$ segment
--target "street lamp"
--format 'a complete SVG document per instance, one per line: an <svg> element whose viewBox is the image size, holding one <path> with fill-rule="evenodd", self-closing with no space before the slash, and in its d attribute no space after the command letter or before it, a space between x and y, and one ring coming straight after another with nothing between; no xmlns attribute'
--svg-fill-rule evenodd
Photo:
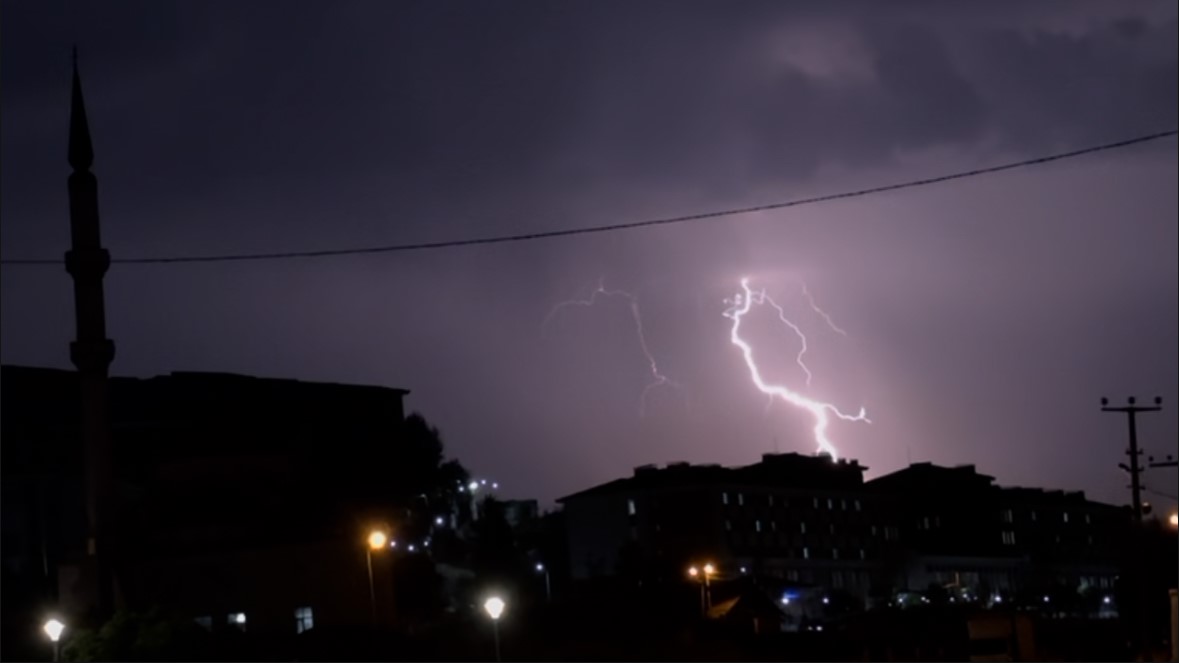
<svg viewBox="0 0 1179 663"><path fill-rule="evenodd" d="M701 568L694 566L689 567L688 574L692 579L699 579L701 592L701 607L702 613L706 614L711 605L710 586L710 578L717 571L712 563L707 563Z"/></svg>
<svg viewBox="0 0 1179 663"><path fill-rule="evenodd" d="M53 617L44 623L43 628L44 631L51 641L53 645L53 661L56 662L60 660L60 638L65 628L65 624Z"/></svg>
<svg viewBox="0 0 1179 663"><path fill-rule="evenodd" d="M536 573L542 573L544 577L546 594L546 601L551 603L551 592L550 575L548 570L543 563L538 562L535 566Z"/></svg>
<svg viewBox="0 0 1179 663"><path fill-rule="evenodd" d="M494 637L496 662L501 661L499 636L498 629L498 622L506 606L505 602L497 596L492 596L486 600L483 606L485 610L492 620Z"/></svg>
<svg viewBox="0 0 1179 663"><path fill-rule="evenodd" d="M367 539L366 556L366 561L370 594L370 598L371 616L374 623L377 623L377 606L373 573L372 556L373 552L384 549L388 543L388 537L384 531L374 529L370 532Z"/></svg>
<svg viewBox="0 0 1179 663"><path fill-rule="evenodd" d="M1173 512L1169 517L1168 521L1170 526L1173 528L1179 527L1179 513Z"/></svg>

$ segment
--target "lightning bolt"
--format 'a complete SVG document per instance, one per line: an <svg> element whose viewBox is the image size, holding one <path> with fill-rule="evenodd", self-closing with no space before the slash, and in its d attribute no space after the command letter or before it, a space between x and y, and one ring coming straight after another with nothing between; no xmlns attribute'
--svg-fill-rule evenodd
<svg viewBox="0 0 1179 663"><path fill-rule="evenodd" d="M776 310L780 321L794 332L800 341L800 349L796 357L796 362L805 374L806 378L806 385L809 386L812 379L812 373L806 365L804 361L804 357L808 349L807 340L806 336L798 326L787 318L783 308L767 294L764 289L755 295L759 303L767 303Z"/></svg>
<svg viewBox="0 0 1179 663"><path fill-rule="evenodd" d="M640 348L647 362L652 379L644 388L641 394L639 410L641 416L645 416L648 396L652 390L664 386L682 390L682 385L672 380L662 373L648 345L639 306L638 299L635 295L627 291L606 289L602 280L588 299L563 301L554 306L542 323L542 337L553 317L563 309L571 306L590 307L596 304L600 298L621 298L627 301L635 329Z"/></svg>
<svg viewBox="0 0 1179 663"><path fill-rule="evenodd" d="M848 333L836 325L828 314L817 305L805 282L801 282L802 293L807 300L812 310L821 316L832 330L846 337Z"/></svg>
<svg viewBox="0 0 1179 663"><path fill-rule="evenodd" d="M730 306L723 314L732 321L730 336L731 343L740 349L755 386L763 393L772 398L777 398L809 412L815 421L813 431L818 453L828 454L834 461L839 455L827 434L832 415L841 420L871 423L862 407L857 415L846 414L832 404L814 400L784 386L766 383L754 358L752 346L740 336L741 323L754 304L769 304L778 310L780 318L802 337L801 330L787 321L781 308L762 291L756 292L750 287L748 278L742 278L741 285L743 292L738 294L729 302ZM802 352L797 359L801 363ZM807 293L813 307L813 301Z"/></svg>

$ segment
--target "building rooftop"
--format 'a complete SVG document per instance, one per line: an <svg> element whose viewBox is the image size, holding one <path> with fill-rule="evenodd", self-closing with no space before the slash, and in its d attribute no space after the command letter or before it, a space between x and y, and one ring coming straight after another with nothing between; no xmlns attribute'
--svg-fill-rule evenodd
<svg viewBox="0 0 1179 663"><path fill-rule="evenodd" d="M714 485L836 489L843 489L862 485L866 468L854 460L834 460L828 455L806 455L795 453L763 454L761 462L737 467L726 467L716 464L693 464L685 462L672 462L663 467L652 464L635 467L631 476L607 482L558 499L559 504L578 497L639 489Z"/></svg>

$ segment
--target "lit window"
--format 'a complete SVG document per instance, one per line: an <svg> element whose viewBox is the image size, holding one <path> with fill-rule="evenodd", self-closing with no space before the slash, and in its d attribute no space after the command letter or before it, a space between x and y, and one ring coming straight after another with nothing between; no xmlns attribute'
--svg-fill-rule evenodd
<svg viewBox="0 0 1179 663"><path fill-rule="evenodd" d="M857 512L861 511L861 503L859 499L855 499L857 500L854 500L854 508Z"/></svg>
<svg viewBox="0 0 1179 663"><path fill-rule="evenodd" d="M804 546L802 550L803 550L803 558L805 559L809 559L809 548Z"/></svg>
<svg viewBox="0 0 1179 663"><path fill-rule="evenodd" d="M768 499L768 505L772 507L773 505L774 507L774 496L769 494Z"/></svg>
<svg viewBox="0 0 1179 663"><path fill-rule="evenodd" d="M1037 520L1037 515L1036 511L1031 511L1030 515L1032 522L1036 522Z"/></svg>
<svg viewBox="0 0 1179 663"><path fill-rule="evenodd" d="M836 548L832 550L832 559L835 560L839 560L839 552L837 548Z"/></svg>
<svg viewBox="0 0 1179 663"><path fill-rule="evenodd" d="M846 499L841 499L841 510L847 511L847 503Z"/></svg>
<svg viewBox="0 0 1179 663"><path fill-rule="evenodd" d="M732 527L731 525L731 521L727 520L725 520L725 527L726 531L731 531Z"/></svg>
<svg viewBox="0 0 1179 663"><path fill-rule="evenodd" d="M866 558L866 553L865 549L861 548L859 551L859 555L861 560L865 560Z"/></svg>
<svg viewBox="0 0 1179 663"><path fill-rule="evenodd" d="M1067 511L1064 511L1062 515L1064 524L1069 522L1069 515Z"/></svg>
<svg viewBox="0 0 1179 663"><path fill-rule="evenodd" d="M627 507L628 515L636 515L636 507L635 503L633 499L627 499Z"/></svg>
<svg viewBox="0 0 1179 663"><path fill-rule="evenodd" d="M876 536L878 531L876 525L871 525L870 529L870 533L872 536Z"/></svg>
<svg viewBox="0 0 1179 663"><path fill-rule="evenodd" d="M776 521L771 521L771 531L777 531L776 525Z"/></svg>
<svg viewBox="0 0 1179 663"><path fill-rule="evenodd" d="M726 492L722 492L722 504L724 505L728 505L729 503L729 494Z"/></svg>
<svg viewBox="0 0 1179 663"><path fill-rule="evenodd" d="M313 628L313 613L312 608L308 606L295 608L294 614L296 625L296 633L302 633Z"/></svg>
<svg viewBox="0 0 1179 663"><path fill-rule="evenodd" d="M814 499L813 497L813 508L817 510L819 507L819 498L815 497Z"/></svg>
<svg viewBox="0 0 1179 663"><path fill-rule="evenodd" d="M922 529L926 530L930 529L930 520L928 516L924 517L923 516L922 525Z"/></svg>
<svg viewBox="0 0 1179 663"><path fill-rule="evenodd" d="M834 508L834 503L832 498L828 498L827 501L827 509L829 510L833 510Z"/></svg>
<svg viewBox="0 0 1179 663"><path fill-rule="evenodd" d="M755 520L755 531L759 533L760 533L762 529L760 520Z"/></svg>
<svg viewBox="0 0 1179 663"><path fill-rule="evenodd" d="M1091 524L1091 518L1090 514L1086 513L1085 516L1085 523L1087 524Z"/></svg>
<svg viewBox="0 0 1179 663"><path fill-rule="evenodd" d="M1002 518L1003 522L1008 523L1013 523L1013 511L1010 509L1005 509L1002 513Z"/></svg>
<svg viewBox="0 0 1179 663"><path fill-rule="evenodd" d="M207 630L212 630L213 623L211 616L200 616L195 618L195 623Z"/></svg>
<svg viewBox="0 0 1179 663"><path fill-rule="evenodd" d="M738 493L738 505L743 507L744 503L744 497L743 493Z"/></svg>
<svg viewBox="0 0 1179 663"><path fill-rule="evenodd" d="M227 623L231 626L235 627L243 631L246 629L247 618L245 612L236 612L227 614Z"/></svg>
<svg viewBox="0 0 1179 663"><path fill-rule="evenodd" d="M805 521L801 521L803 522L800 522L800 533L802 534L806 534L806 525Z"/></svg>
<svg viewBox="0 0 1179 663"><path fill-rule="evenodd" d="M1004 545L1015 545L1015 533L1011 531L1003 531L1002 534L1002 541Z"/></svg>

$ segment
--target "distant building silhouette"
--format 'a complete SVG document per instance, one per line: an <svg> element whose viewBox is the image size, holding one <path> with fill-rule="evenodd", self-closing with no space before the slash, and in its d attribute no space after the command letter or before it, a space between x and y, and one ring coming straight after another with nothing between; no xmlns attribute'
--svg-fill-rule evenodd
<svg viewBox="0 0 1179 663"><path fill-rule="evenodd" d="M646 566L666 578L681 578L690 564L716 563L726 575L757 574L798 583L834 587L866 598L897 525L877 495L864 488L863 467L859 463L793 454L766 454L760 463L742 467L700 466L678 463L662 468L647 466L636 468L633 475L562 498L568 530L571 572L575 579L617 574L627 548Z"/></svg>
<svg viewBox="0 0 1179 663"><path fill-rule="evenodd" d="M899 587L920 591L931 585L970 593L1012 598L1019 592L1037 600L1065 587L1111 597L1119 570L1119 549L1129 517L1125 509L1087 500L1083 492L1050 491L1031 488L1004 488L994 485L994 478L977 472L973 465L942 467L920 462L867 483L868 489L892 496L899 517L904 565L894 582Z"/></svg>
<svg viewBox="0 0 1179 663"><path fill-rule="evenodd" d="M972 466L945 468L922 462L865 483L859 463L793 454L766 454L758 464L732 468L683 464L637 467L632 475L561 498L567 528L571 576L580 580L638 572L650 579L683 582L689 565L715 564L717 583L752 575L788 587L849 595L863 601L883 604L906 592L925 592L935 585L947 600L989 602L1034 597L1037 602L1056 592L1081 592L1100 600L1113 595L1118 574L1120 537L1129 518L1125 509L1089 501L1081 493L1000 487Z"/></svg>
<svg viewBox="0 0 1179 663"><path fill-rule="evenodd" d="M405 518L386 476L395 460L403 422L406 390L204 373L175 373L150 379L110 378L111 421L116 461L115 493L125 517L123 592L130 607L158 606L210 622L217 628L241 628L229 619L243 612L250 628L295 634L297 609L317 625L369 623L370 607L364 538L372 526L388 527ZM84 423L77 410L79 374L60 370L7 366L0 367L0 421L2 425L4 561L5 571L34 588L47 605L70 605L79 598L77 564L86 556L81 544L86 525L80 456ZM390 619L389 554L373 556L382 622Z"/></svg>

